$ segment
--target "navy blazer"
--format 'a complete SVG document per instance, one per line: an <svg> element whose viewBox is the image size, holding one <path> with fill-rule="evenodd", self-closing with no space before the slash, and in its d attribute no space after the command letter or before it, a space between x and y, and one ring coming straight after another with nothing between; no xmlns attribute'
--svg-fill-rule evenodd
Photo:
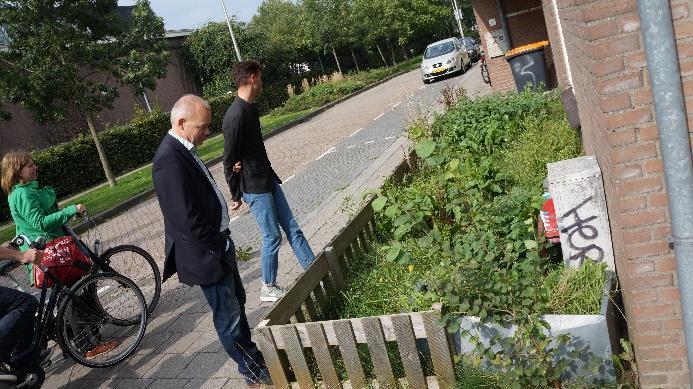
<svg viewBox="0 0 693 389"><path fill-rule="evenodd" d="M222 207L212 185L190 151L177 139L167 133L156 153L153 162L153 182L164 220L165 238L165 260L163 276L164 281L177 272L180 282L189 285L199 285L215 283L221 280L236 266L234 254L224 259L228 236L220 231Z"/></svg>

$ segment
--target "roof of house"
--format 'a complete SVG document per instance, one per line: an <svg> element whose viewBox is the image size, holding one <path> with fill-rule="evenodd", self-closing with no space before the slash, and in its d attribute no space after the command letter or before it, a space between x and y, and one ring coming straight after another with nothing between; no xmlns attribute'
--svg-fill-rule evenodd
<svg viewBox="0 0 693 389"><path fill-rule="evenodd" d="M169 30L165 31L165 38L169 38L182 37L190 35L190 34L196 30L193 29L181 29L177 30Z"/></svg>

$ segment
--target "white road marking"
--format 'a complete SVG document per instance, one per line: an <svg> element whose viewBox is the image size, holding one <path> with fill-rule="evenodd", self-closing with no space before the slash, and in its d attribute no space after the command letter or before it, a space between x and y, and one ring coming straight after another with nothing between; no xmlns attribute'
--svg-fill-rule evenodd
<svg viewBox="0 0 693 389"><path fill-rule="evenodd" d="M335 151L336 149L337 148L333 147L321 155L317 158L315 159L316 161L319 160L325 156Z"/></svg>
<svg viewBox="0 0 693 389"><path fill-rule="evenodd" d="M232 222L238 219L240 216L236 216L234 217L229 221Z"/></svg>
<svg viewBox="0 0 693 389"><path fill-rule="evenodd" d="M292 175L290 176L283 181L284 184L289 181L296 176L294 175Z"/></svg>
<svg viewBox="0 0 693 389"><path fill-rule="evenodd" d="M361 128L357 130L348 137L352 137L362 130L364 129L362 128Z"/></svg>
<svg viewBox="0 0 693 389"><path fill-rule="evenodd" d="M105 292L112 287L111 285L107 285L102 287L97 290L97 295L100 295Z"/></svg>
<svg viewBox="0 0 693 389"><path fill-rule="evenodd" d="M395 137L396 136L392 136L384 138L385 140L394 139Z"/></svg>
<svg viewBox="0 0 693 389"><path fill-rule="evenodd" d="M418 89L423 90L425 88L425 84L424 86L422 86Z"/></svg>
<svg viewBox="0 0 693 389"><path fill-rule="evenodd" d="M352 146L348 146L347 149L350 149L356 147L356 145L350 145Z"/></svg>
<svg viewBox="0 0 693 389"><path fill-rule="evenodd" d="M396 104L394 104L392 108L394 109L394 108L398 107L401 103L401 101L397 102Z"/></svg>
<svg viewBox="0 0 693 389"><path fill-rule="evenodd" d="M384 116L384 113L382 113L374 119L373 120L375 121L379 119L383 116Z"/></svg>
<svg viewBox="0 0 693 389"><path fill-rule="evenodd" d="M374 142L376 141L369 141L367 142L363 143L365 144L376 143Z"/></svg>

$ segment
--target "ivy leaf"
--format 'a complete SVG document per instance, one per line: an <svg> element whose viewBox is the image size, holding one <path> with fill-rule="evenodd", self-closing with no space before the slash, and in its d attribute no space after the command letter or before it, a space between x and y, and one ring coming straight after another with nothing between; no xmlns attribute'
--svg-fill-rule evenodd
<svg viewBox="0 0 693 389"><path fill-rule="evenodd" d="M525 247L529 250L536 249L538 246L537 242L534 240L525 240L524 243Z"/></svg>
<svg viewBox="0 0 693 389"><path fill-rule="evenodd" d="M428 235L426 236L424 236L418 239L418 242L419 246L423 247L427 247L431 245L433 241L433 237Z"/></svg>
<svg viewBox="0 0 693 389"><path fill-rule="evenodd" d="M394 243L390 248L386 256L386 259L390 261L395 261L399 256L402 250L401 244L397 243Z"/></svg>
<svg viewBox="0 0 693 389"><path fill-rule="evenodd" d="M383 196L380 196L374 200L372 204L372 207L375 212L379 212L383 210L387 202L387 197Z"/></svg>
<svg viewBox="0 0 693 389"><path fill-rule="evenodd" d="M436 143L431 140L427 140L416 145L416 152L419 157L423 158L427 158L432 155L435 149Z"/></svg>

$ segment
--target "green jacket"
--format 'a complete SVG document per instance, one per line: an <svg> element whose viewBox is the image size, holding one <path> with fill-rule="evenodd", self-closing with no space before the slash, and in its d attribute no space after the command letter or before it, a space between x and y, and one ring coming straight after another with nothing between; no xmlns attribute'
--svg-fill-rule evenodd
<svg viewBox="0 0 693 389"><path fill-rule="evenodd" d="M55 190L51 187L39 188L38 182L35 180L26 184L16 184L10 194L8 200L11 214L16 226L16 233L25 235L32 241L41 235L48 241L65 235L61 226L78 213L75 205L71 205L61 210L58 208ZM25 245L20 250L25 251L29 247Z"/></svg>

